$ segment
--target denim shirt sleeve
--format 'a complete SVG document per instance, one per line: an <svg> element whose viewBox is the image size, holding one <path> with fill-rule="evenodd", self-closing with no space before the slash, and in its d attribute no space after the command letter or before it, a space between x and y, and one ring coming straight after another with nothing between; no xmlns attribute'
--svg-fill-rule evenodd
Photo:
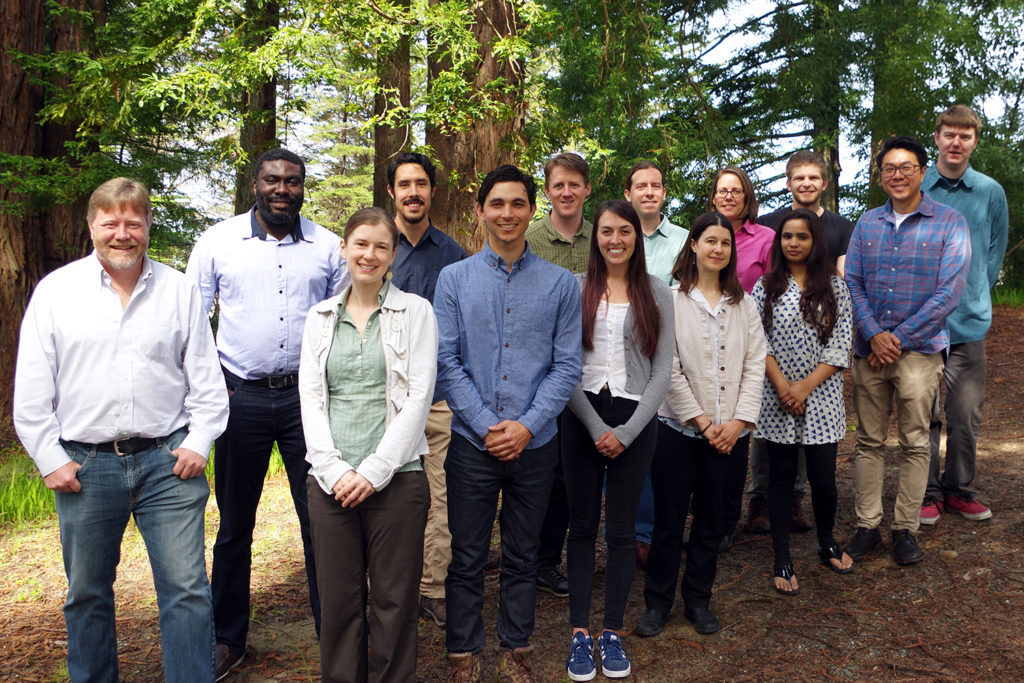
<svg viewBox="0 0 1024 683"><path fill-rule="evenodd" d="M463 331L460 326L458 284L451 268L446 268L440 272L435 290L434 307L438 328L438 358L437 383L446 398L449 407L468 428L481 440L486 436L489 427L500 421L495 413L487 407L466 369L461 352Z"/></svg>
<svg viewBox="0 0 1024 683"><path fill-rule="evenodd" d="M545 425L553 421L565 407L580 378L582 366L582 321L580 291L574 277L567 270L558 281L557 295L558 309L553 339L553 355L551 364L535 393L533 403L518 421L534 435ZM544 445L531 443L529 447Z"/></svg>

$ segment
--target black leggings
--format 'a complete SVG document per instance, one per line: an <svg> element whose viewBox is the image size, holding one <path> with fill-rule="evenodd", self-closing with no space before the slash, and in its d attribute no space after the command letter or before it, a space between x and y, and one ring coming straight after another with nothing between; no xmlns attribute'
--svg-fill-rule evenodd
<svg viewBox="0 0 1024 683"><path fill-rule="evenodd" d="M599 454L586 428L570 410L565 410L562 417L561 446L570 516L567 550L567 566L570 596L570 625L574 628L588 628L595 567L595 545L600 521L602 488L606 473L605 516L607 550L605 574L605 600L603 629L621 630L636 561L635 518L642 486L654 453L656 434L656 419L652 419L618 457L610 459ZM587 397L605 423L612 427L625 423L634 413L638 404L634 400L612 397L607 390L596 395L587 392Z"/></svg>
<svg viewBox="0 0 1024 683"><path fill-rule="evenodd" d="M812 495L812 504L819 546L826 547L834 542L832 531L835 519L837 503L837 489L835 480L837 443L809 445L775 443L766 440L764 444L769 463L769 482L768 499L775 567L791 563L790 546L790 531L793 506L793 488L797 467L799 448L805 449L807 473Z"/></svg>

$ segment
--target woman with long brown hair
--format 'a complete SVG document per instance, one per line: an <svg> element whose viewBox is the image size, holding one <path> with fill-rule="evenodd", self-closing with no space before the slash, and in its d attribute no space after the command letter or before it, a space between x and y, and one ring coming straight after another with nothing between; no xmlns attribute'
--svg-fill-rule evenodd
<svg viewBox="0 0 1024 683"><path fill-rule="evenodd" d="M711 590L716 576L718 544L724 532L723 502L732 456L745 451L760 409L766 343L755 305L736 278L734 232L728 217L709 211L695 221L672 274L680 282L674 293L675 356L669 393L661 414L657 446L651 468L655 514L651 548L646 569L645 611L634 632L640 636L656 636L670 616L680 571L684 529L692 498L693 521L681 589L686 615L698 633L711 634L722 627L710 608Z"/></svg>
<svg viewBox="0 0 1024 683"><path fill-rule="evenodd" d="M560 435L570 514L567 559L570 599L571 652L566 664L569 677L575 681L591 680L596 674L594 639L590 636L589 623L595 559L595 544L601 516L602 485L606 478L605 513L607 551L605 573L605 604L602 632L597 642L603 674L611 679L628 677L632 668L621 642L624 614L635 563L635 518L640 492L654 452L657 412L668 390L673 347L672 302L668 285L646 272L640 218L628 202L615 200L602 203L597 209L587 272L577 275L581 290L583 321L583 366L580 380L565 410Z"/></svg>

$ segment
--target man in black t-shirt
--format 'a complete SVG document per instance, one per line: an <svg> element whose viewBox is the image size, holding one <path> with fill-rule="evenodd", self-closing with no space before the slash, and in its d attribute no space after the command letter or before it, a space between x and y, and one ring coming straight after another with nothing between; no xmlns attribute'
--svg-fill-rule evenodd
<svg viewBox="0 0 1024 683"><path fill-rule="evenodd" d="M835 263L840 276L844 275L845 254L854 226L852 222L833 212L825 210L820 203L822 192L827 186L825 161L818 153L804 150L796 153L788 160L786 168L786 186L792 195L792 204L767 214L761 214L757 222L777 230L779 222L791 210L803 208L813 211L820 217L830 253Z"/></svg>
<svg viewBox="0 0 1024 683"><path fill-rule="evenodd" d="M820 201L823 190L827 187L826 162L820 154L805 149L792 155L786 165L786 186L792 196L792 204L758 217L758 222L776 230L786 214L795 209L807 209L813 211L821 218L824 235L839 275L843 277L846 251L854 225L847 219L822 207ZM752 440L750 453L751 485L747 492L749 497L747 530L756 533L767 533L770 529L767 501L768 473L768 462L760 445L760 440ZM801 450L794 490L794 506L791 525L793 531L806 531L812 527L802 508L802 500L806 492L807 481L805 461Z"/></svg>

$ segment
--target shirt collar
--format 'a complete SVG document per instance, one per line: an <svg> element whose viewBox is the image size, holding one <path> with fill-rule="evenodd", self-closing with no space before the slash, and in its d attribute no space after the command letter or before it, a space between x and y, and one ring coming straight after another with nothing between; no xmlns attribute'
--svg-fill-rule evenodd
<svg viewBox="0 0 1024 683"><path fill-rule="evenodd" d="M110 280L110 276L99 259L98 252L94 249L92 255L92 261L101 279L101 283L109 286ZM147 254L144 254L142 270L136 285L137 288L139 282L146 283L151 277L153 273L152 263Z"/></svg>
<svg viewBox="0 0 1024 683"><path fill-rule="evenodd" d="M423 236L416 245L412 245L411 241L407 238L405 234L399 231L399 243L403 243L407 244L412 248L418 248L425 240L429 239L433 244L437 245L441 244L436 234L438 231L428 219L428 227Z"/></svg>
<svg viewBox="0 0 1024 683"><path fill-rule="evenodd" d="M565 239L553 226L551 218L551 211L542 219L542 221L548 234L548 238L552 241L560 241L568 243L572 243L578 238L587 237L587 222L581 213L580 224L577 230L575 231L571 240Z"/></svg>
<svg viewBox="0 0 1024 683"><path fill-rule="evenodd" d="M956 179L952 179L942 175L937 166L933 166L934 170L934 177L929 185L930 190L941 184L952 190L960 185L969 190L973 189L976 181L977 172L968 163L968 166L962 175Z"/></svg>
<svg viewBox="0 0 1024 683"><path fill-rule="evenodd" d="M908 217L919 213L926 217L932 217L935 212L935 201L931 199L927 193L921 192L921 200L915 210L909 213ZM895 213L891 199L888 199L884 206L885 210L885 217L892 223L896 223Z"/></svg>
<svg viewBox="0 0 1024 683"><path fill-rule="evenodd" d="M339 317L345 313L346 309L346 304L348 296L351 290L351 284L347 285L339 297L338 304L338 313ZM390 279L386 279L378 292L378 310L382 307L390 289Z"/></svg>
<svg viewBox="0 0 1024 683"><path fill-rule="evenodd" d="M250 212L251 233L250 238L257 238L263 241L267 240L268 234L260 225L256 218L256 207L254 205ZM304 238L302 230L302 220L300 216L297 216L293 228L289 234L293 242L306 241L311 241Z"/></svg>
<svg viewBox="0 0 1024 683"><path fill-rule="evenodd" d="M489 242L486 242L480 252L487 263L493 267L500 268L507 271L507 263L489 247ZM532 255L532 252L527 241L524 253L512 263L512 270L521 270L524 266L528 256Z"/></svg>

